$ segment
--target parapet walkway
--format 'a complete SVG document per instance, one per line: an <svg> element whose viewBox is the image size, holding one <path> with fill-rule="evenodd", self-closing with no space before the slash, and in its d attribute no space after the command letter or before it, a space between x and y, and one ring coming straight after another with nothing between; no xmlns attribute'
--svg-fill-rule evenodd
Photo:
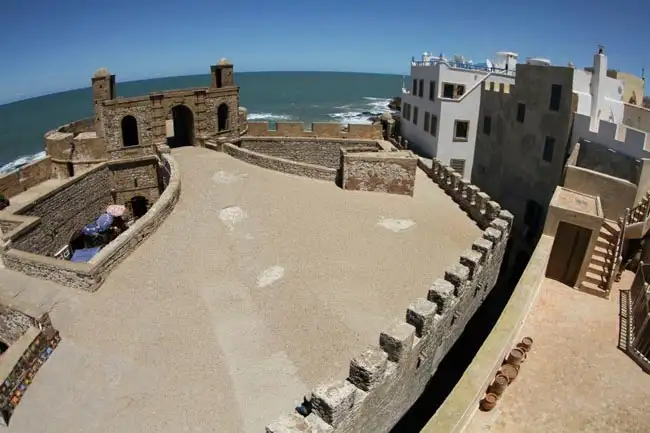
<svg viewBox="0 0 650 433"><path fill-rule="evenodd" d="M51 317L63 338L52 358L44 365L13 416L9 431L22 433L185 432L262 432L265 425L291 410L304 394L320 383L346 376L350 359L378 340L380 330L395 318L403 318L410 301L425 296L430 285L480 234L480 230L445 193L419 172L414 197L339 190L333 183L287 175L259 168L206 149L188 147L172 151L181 168L182 193L177 206L158 230L114 270L96 294L60 295L52 305Z"/></svg>

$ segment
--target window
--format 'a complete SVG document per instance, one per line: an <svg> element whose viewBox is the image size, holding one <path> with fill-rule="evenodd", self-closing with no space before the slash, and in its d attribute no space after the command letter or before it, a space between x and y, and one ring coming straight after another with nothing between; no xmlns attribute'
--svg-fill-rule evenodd
<svg viewBox="0 0 650 433"><path fill-rule="evenodd" d="M465 162L467 162L463 159L450 159L450 166L453 170L457 172L463 177L464 177L465 167Z"/></svg>
<svg viewBox="0 0 650 433"><path fill-rule="evenodd" d="M417 79L413 79L412 92L413 95L417 95L418 90L417 87L418 81Z"/></svg>
<svg viewBox="0 0 650 433"><path fill-rule="evenodd" d="M555 142L555 138L548 136L546 136L544 148L543 153L543 159L548 162L552 162L554 147Z"/></svg>
<svg viewBox="0 0 650 433"><path fill-rule="evenodd" d="M469 133L469 121L461 120L456 120L454 128L454 141L467 141Z"/></svg>
<svg viewBox="0 0 650 433"><path fill-rule="evenodd" d="M437 137L437 132L438 120L437 116L436 116L432 114L431 116L430 125L430 134L435 137L436 135Z"/></svg>
<svg viewBox="0 0 650 433"><path fill-rule="evenodd" d="M560 85L553 84L551 88L551 95L550 99L549 110L554 111L559 111L562 93L562 86Z"/></svg>
<svg viewBox="0 0 650 433"><path fill-rule="evenodd" d="M123 145L126 147L139 145L139 136L138 131L137 120L132 115L127 115L122 119L121 124L121 128Z"/></svg>
<svg viewBox="0 0 650 433"><path fill-rule="evenodd" d="M448 98L453 98L454 96L454 85L452 84L445 83L443 86L443 97Z"/></svg>
<svg viewBox="0 0 650 433"><path fill-rule="evenodd" d="M417 125L418 119L418 107L416 106L417 107L413 107L413 117L412 121L414 125Z"/></svg>
<svg viewBox="0 0 650 433"><path fill-rule="evenodd" d="M217 110L218 124L218 131L221 132L225 131L229 129L229 109L227 104L223 103L219 105Z"/></svg>
<svg viewBox="0 0 650 433"><path fill-rule="evenodd" d="M411 106L409 103L405 103L404 106L404 118L408 121L410 121L411 110Z"/></svg>
<svg viewBox="0 0 650 433"><path fill-rule="evenodd" d="M425 112L424 116L424 120L423 129L428 132L429 131L430 123L430 114L429 112Z"/></svg>
<svg viewBox="0 0 650 433"><path fill-rule="evenodd" d="M518 103L517 110L517 114L516 119L518 123L524 123L525 119L526 111L526 107L524 103Z"/></svg>
<svg viewBox="0 0 650 433"><path fill-rule="evenodd" d="M483 133L486 135L490 135L491 133L491 118L490 116L486 116L484 117L483 128Z"/></svg>
<svg viewBox="0 0 650 433"><path fill-rule="evenodd" d="M425 80L421 79L419 81L418 91L418 95L419 97L423 97L424 81Z"/></svg>
<svg viewBox="0 0 650 433"><path fill-rule="evenodd" d="M463 85L457 85L456 88L456 98L460 98L465 92L465 86Z"/></svg>
<svg viewBox="0 0 650 433"><path fill-rule="evenodd" d="M435 81L430 81L429 84L429 100L434 101L435 101L436 83Z"/></svg>

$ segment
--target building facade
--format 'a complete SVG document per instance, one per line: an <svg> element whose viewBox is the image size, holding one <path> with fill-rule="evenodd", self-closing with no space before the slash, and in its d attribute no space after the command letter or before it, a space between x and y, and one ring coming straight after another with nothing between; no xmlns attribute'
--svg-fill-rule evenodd
<svg viewBox="0 0 650 433"><path fill-rule="evenodd" d="M434 57L425 52L420 61L412 60L411 65L410 89L404 89L402 96L402 108L401 135L410 143L409 147L424 157L440 159L443 163L451 166L465 178L469 180L472 172L481 98L481 89L483 84L497 88L513 85L517 55L513 53L497 53L498 60L481 64L474 64L459 57L449 61L442 55Z"/></svg>

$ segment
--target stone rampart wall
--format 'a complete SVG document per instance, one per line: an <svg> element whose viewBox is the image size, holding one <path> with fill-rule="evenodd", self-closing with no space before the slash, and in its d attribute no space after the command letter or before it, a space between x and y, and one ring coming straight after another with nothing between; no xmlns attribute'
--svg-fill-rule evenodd
<svg viewBox="0 0 650 433"><path fill-rule="evenodd" d="M418 159L411 151L380 152L375 149L369 151L365 149L350 149L342 148L341 152L342 162L342 188L348 190L373 191L408 195L412 196L414 192L415 181Z"/></svg>
<svg viewBox="0 0 650 433"><path fill-rule="evenodd" d="M233 144L225 143L221 146L223 151L233 157L248 163L268 169L301 176L309 177L322 180L335 181L338 171L337 169L297 162L264 154L241 148ZM216 148L216 146L207 145L210 148Z"/></svg>
<svg viewBox="0 0 650 433"><path fill-rule="evenodd" d="M141 244L149 236L157 229L174 207L180 195L180 176L176 162L170 156L164 155L170 170L169 184L160 197L151 207L145 215L139 219L126 231L105 247L89 263L77 263L45 256L21 250L15 247L14 242L22 240L24 228L17 227L8 236L9 243L2 257L6 267L35 277L53 281L59 284L88 291L94 291L98 289L110 271ZM102 164L97 170L105 173L107 180L109 176L109 164ZM31 224L38 226L38 221L25 221L24 226ZM12 218L19 217L12 214ZM93 215L98 216L100 212Z"/></svg>
<svg viewBox="0 0 650 433"><path fill-rule="evenodd" d="M309 137L332 138L357 139L382 139L383 135L381 125L354 124L350 124L344 127L340 123L328 122L315 122L311 124L311 128L307 128L307 125L302 122L276 122L274 130L268 122L252 122L248 121L248 136L257 137Z"/></svg>
<svg viewBox="0 0 650 433"><path fill-rule="evenodd" d="M102 165L77 178L72 179L59 187L17 210L13 213L19 215L40 218L40 223L35 225L28 231L12 240L12 248L40 255L51 256L62 247L68 244L74 232L96 219L112 201L110 193L110 174L107 165Z"/></svg>
<svg viewBox="0 0 650 433"><path fill-rule="evenodd" d="M0 193L6 197L10 198L23 192L32 187L37 185L50 178L52 174L52 165L50 157L47 157L23 166L16 170L4 175L0 176Z"/></svg>
<svg viewBox="0 0 650 433"><path fill-rule="evenodd" d="M430 168L420 159L418 165L465 210L484 230L481 236L448 268L443 277L434 281L426 296L415 300L407 309L404 316L385 328L379 335L378 345L363 350L351 361L348 378L319 386L306 397L311 413L307 416L294 413L281 418L267 426L266 433L315 432L378 433L389 431L420 396L443 358L462 333L466 325L496 283L513 221L512 214L504 210L476 187L459 179L460 175L435 159Z"/></svg>
<svg viewBox="0 0 650 433"><path fill-rule="evenodd" d="M335 169L340 168L341 156L340 151L342 147L349 148L357 147L366 149L370 148L381 149L375 140L359 140L316 138L307 139L296 137L259 138L246 136L241 138L238 143L241 148L261 154L293 161Z"/></svg>

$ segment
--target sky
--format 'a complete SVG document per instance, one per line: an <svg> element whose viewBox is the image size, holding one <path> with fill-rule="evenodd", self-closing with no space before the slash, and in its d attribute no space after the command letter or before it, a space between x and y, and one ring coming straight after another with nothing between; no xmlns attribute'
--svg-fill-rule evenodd
<svg viewBox="0 0 650 433"><path fill-rule="evenodd" d="M570 60L578 67L589 66L599 44L604 44L610 67L639 75L644 67L650 72L650 2L646 0L560 0L526 1L494 0L489 2L464 0L446 1L331 0L318 2L299 0L245 1L201 0L118 0L101 1L77 0L0 0L0 103L71 89L89 86L91 76L96 69L106 66L121 82L158 77L209 73L209 66L225 56L235 64L235 71L345 71L408 74L410 58L426 51L448 55L459 54L478 62L492 57L497 50L515 51L520 54L520 61L530 56L550 58L553 64L566 65Z"/></svg>

